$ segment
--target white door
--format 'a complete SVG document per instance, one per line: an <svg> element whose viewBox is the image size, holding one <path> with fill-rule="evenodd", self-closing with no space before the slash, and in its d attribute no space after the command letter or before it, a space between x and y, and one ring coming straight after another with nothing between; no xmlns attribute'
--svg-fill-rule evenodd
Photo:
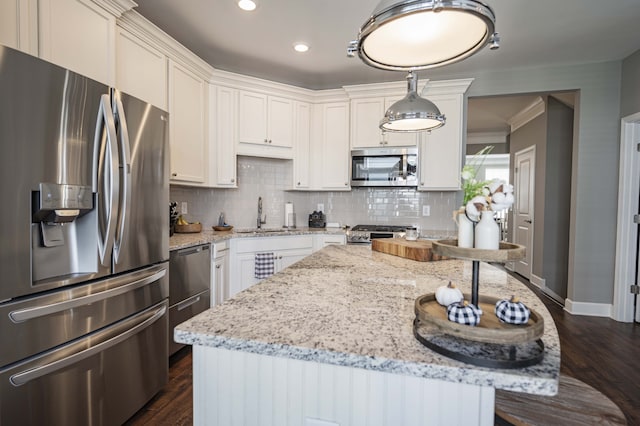
<svg viewBox="0 0 640 426"><path fill-rule="evenodd" d="M515 153L514 166L514 184L515 200L513 213L514 221L513 229L514 237L513 243L525 246L526 250L526 254L524 258L514 263L514 271L530 280L532 269L533 250L534 210L535 156L535 146L531 146Z"/></svg>
<svg viewBox="0 0 640 426"><path fill-rule="evenodd" d="M617 229L614 297L613 310L613 318L618 321L629 322L634 321L634 309L635 311L635 321L640 322L640 303L633 303L637 296L631 292L639 283L639 249L640 233L638 228L640 219L640 112L622 119L620 153L620 168L619 175Z"/></svg>

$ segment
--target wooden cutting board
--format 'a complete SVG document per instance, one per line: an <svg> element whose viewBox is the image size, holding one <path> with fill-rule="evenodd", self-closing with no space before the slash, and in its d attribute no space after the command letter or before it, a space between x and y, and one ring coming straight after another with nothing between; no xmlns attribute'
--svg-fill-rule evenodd
<svg viewBox="0 0 640 426"><path fill-rule="evenodd" d="M381 239L372 239L372 250L401 257L422 262L433 261L447 259L447 257L435 254L432 250L432 245L431 241L424 240L410 241L399 238L385 238Z"/></svg>

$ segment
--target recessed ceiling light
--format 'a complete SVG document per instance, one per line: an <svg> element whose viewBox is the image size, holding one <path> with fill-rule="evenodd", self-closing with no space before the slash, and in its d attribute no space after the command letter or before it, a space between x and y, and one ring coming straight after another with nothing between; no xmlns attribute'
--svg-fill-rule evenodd
<svg viewBox="0 0 640 426"><path fill-rule="evenodd" d="M254 1L250 0L239 0L238 3L238 7L239 7L243 10L248 11L252 11L256 9L256 4Z"/></svg>
<svg viewBox="0 0 640 426"><path fill-rule="evenodd" d="M298 42L293 45L294 50L301 53L307 52L310 48L306 43Z"/></svg>

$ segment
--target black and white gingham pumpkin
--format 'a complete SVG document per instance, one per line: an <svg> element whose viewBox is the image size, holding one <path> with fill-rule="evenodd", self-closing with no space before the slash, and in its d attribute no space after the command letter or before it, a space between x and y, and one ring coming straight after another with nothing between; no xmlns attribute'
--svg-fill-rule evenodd
<svg viewBox="0 0 640 426"><path fill-rule="evenodd" d="M505 299L496 302L495 311L496 316L503 322L513 324L525 324L528 322L530 315L530 310L521 302L520 302L516 296L512 296L509 300Z"/></svg>
<svg viewBox="0 0 640 426"><path fill-rule="evenodd" d="M447 316L450 321L462 324L475 326L479 324L482 313L481 309L472 304L470 304L466 301L462 300L462 301L452 303L447 308Z"/></svg>

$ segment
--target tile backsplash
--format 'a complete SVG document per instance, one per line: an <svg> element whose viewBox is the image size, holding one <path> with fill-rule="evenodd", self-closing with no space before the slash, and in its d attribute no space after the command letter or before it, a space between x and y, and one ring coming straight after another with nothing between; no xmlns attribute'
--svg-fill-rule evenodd
<svg viewBox="0 0 640 426"><path fill-rule="evenodd" d="M184 216L190 221L201 221L206 228L216 224L220 213L224 211L227 223L241 228L256 227L258 196L263 198L263 213L266 217L266 223L263 227L271 228L284 226L284 203L293 202L298 226L307 226L308 215L316 209L318 204L324 204L324 211L328 222L337 222L341 225L371 224L414 225L423 230L454 231L456 227L452 219L452 212L460 203L460 194L456 192L420 192L410 188L357 188L344 192L308 192L292 191L292 161L286 160L239 156L237 168L238 189L199 188L170 185L170 199L177 202L179 210L182 202L188 202L188 213ZM423 206L429 206L430 216L423 216Z"/></svg>

